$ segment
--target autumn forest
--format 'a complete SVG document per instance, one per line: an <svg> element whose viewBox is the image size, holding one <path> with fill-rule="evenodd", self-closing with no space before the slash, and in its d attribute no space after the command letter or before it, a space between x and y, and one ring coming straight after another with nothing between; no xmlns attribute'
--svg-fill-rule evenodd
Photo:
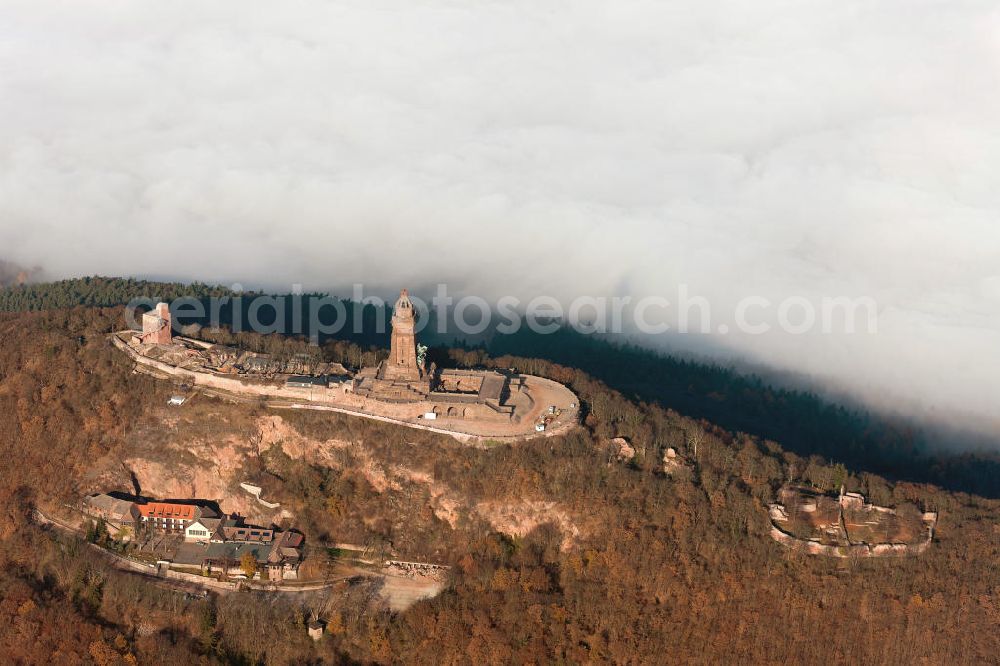
<svg viewBox="0 0 1000 666"><path fill-rule="evenodd" d="M304 628L315 609L298 597L245 592L194 599L114 569L78 540L36 524L33 510L72 503L95 486L94 470L147 451L171 387L133 369L108 342L107 333L126 327L122 299L134 285L108 282L6 289L0 304L0 512L0 649L11 663L107 664L514 663L802 663L903 664L995 661L1000 645L1000 575L994 565L1000 544L1000 506L987 483L969 471L966 482L947 484L946 464L933 471L891 474L895 457L924 455L914 438L806 397L670 361L691 387L677 401L648 374L639 385L624 386L598 348L549 350L516 340L494 345L435 347L429 352L439 366L515 368L565 383L580 397L584 422L565 436L480 447L466 446L448 437L340 415L286 412L281 418L304 437L335 438L353 444L336 465L321 466L274 451L245 459L246 471L294 512L310 543L346 541L381 543L401 557L433 558L451 566L445 591L398 613L374 603L362 585L344 588L322 611L329 626L323 641L309 641ZM768 537L767 505L790 479L832 492L842 485L888 507L908 502L941 514L934 543L921 557L862 560L823 559L790 552ZM403 465L434 479L462 507L487 503L552 507L559 519L543 520L522 536L506 533L470 510L449 523L431 511L429 490L416 482L379 488L349 456L388 472ZM377 339L327 339L317 348L302 340L204 328L204 337L278 354L305 351L353 368L384 354ZM198 427L217 436L242 436L269 408L205 398ZM713 375L730 383L745 382L726 402L704 400L698 379ZM798 413L767 420L765 395L800 407ZM827 414L831 441L804 415L811 409ZM671 447L686 463L673 473L664 472L663 457ZM610 442L625 437L636 453L623 461ZM883 445L868 467L861 447Z"/></svg>

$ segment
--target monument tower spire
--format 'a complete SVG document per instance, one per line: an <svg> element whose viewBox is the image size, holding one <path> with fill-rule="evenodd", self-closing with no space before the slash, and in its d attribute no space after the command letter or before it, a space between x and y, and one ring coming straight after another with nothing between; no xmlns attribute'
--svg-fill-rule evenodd
<svg viewBox="0 0 1000 666"><path fill-rule="evenodd" d="M408 291L404 288L395 304L392 319L392 328L390 348L390 356L384 364L384 378L391 380L418 381L421 377L421 370L418 365L417 360L415 333L415 324L416 320L413 305L409 298Z"/></svg>

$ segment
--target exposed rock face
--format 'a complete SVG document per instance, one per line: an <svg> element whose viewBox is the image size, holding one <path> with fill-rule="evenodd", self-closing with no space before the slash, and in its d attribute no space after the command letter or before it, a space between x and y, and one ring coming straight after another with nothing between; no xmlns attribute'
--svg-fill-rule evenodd
<svg viewBox="0 0 1000 666"><path fill-rule="evenodd" d="M256 521L276 521L283 517L291 517L290 512L277 507L270 509L239 488L239 483L245 480L242 473L244 462L255 453L249 442L230 434L224 437L208 440L200 438L180 442L166 436L157 446L154 455L133 456L124 461L124 465L135 476L145 496L179 499L205 499L218 501L222 510L228 513L234 512ZM275 446L280 446L288 455L327 465L331 464L331 451L348 446L348 443L336 440L320 441L302 437L279 416L267 416L256 420L260 452L266 451ZM169 432L178 426L175 418L163 422L162 427Z"/></svg>
<svg viewBox="0 0 1000 666"><path fill-rule="evenodd" d="M664 473L671 475L675 473L686 466L682 458L679 456L674 448L668 447L665 451L662 461Z"/></svg>
<svg viewBox="0 0 1000 666"><path fill-rule="evenodd" d="M230 484L239 467L237 461L239 457L234 446L230 444L218 448L216 454L190 463L179 464L158 462L143 458L130 458L123 462L136 478L145 496L160 498L183 499L205 499L218 501L222 509L228 513L236 513L257 520L274 520L277 515L261 506L252 498L243 493L238 494L232 493Z"/></svg>
<svg viewBox="0 0 1000 666"><path fill-rule="evenodd" d="M348 449L359 464L359 469L377 492L390 492L402 489L405 482L423 484L429 488L430 507L437 518L456 528L463 515L474 513L491 524L495 530L522 537L543 523L555 523L564 534L563 549L572 548L581 531L568 511L553 502L541 501L497 502L481 502L473 505L446 484L436 480L430 472L413 469L400 464L386 468L375 460L364 446L337 440L318 441L303 437L279 416L266 416L257 421L262 437L262 447L281 445L287 455L307 458L321 464L330 464L330 451L337 448ZM635 451L625 442L632 456Z"/></svg>
<svg viewBox="0 0 1000 666"><path fill-rule="evenodd" d="M481 502L475 505L476 512L490 523L493 528L504 533L522 537L541 525L548 523L556 523L563 535L561 549L566 552L572 549L581 533L568 511L551 501L523 501L516 503L490 502Z"/></svg>
<svg viewBox="0 0 1000 666"><path fill-rule="evenodd" d="M625 438L621 437L617 437L610 440L610 443L614 448L616 452L616 456L619 461L628 461L633 459L635 455L635 450Z"/></svg>
<svg viewBox="0 0 1000 666"><path fill-rule="evenodd" d="M260 438L260 444L262 452L268 450L275 446L280 447L289 457L304 459L308 462L329 465L333 462L332 452L339 449L354 448L353 444L347 441L334 439L319 440L302 436L296 429L288 424L281 416L275 415L259 417L255 422Z"/></svg>
<svg viewBox="0 0 1000 666"><path fill-rule="evenodd" d="M145 449L123 461L126 469L134 475L145 495L158 498L215 500L226 513L238 513L250 521L265 524L295 517L283 506L268 507L240 485L248 483L243 462L278 446L287 455L316 465L340 469L346 464L365 477L377 493L391 493L404 490L407 484L419 484L428 488L428 505L433 514L452 529L460 529L469 521L484 521L496 530L517 536L524 536L542 524L553 523L564 535L560 546L565 550L574 547L581 533L581 518L555 502L539 500L496 500L477 503L438 479L429 471L398 464L388 465L377 459L363 443L331 439L324 440L304 436L278 415L266 415L238 425L241 430L249 429L254 434L250 437L228 433L222 436L189 435L176 415L172 413L160 423L155 444L144 433ZM100 487L106 487L111 475L115 475L115 485L122 486L126 483L119 464L116 470L106 471ZM625 442L625 452L634 455L634 450Z"/></svg>
<svg viewBox="0 0 1000 666"><path fill-rule="evenodd" d="M452 530L456 528L463 509L468 509L464 502L445 484L436 481L430 473L414 470L401 466L395 466L391 469L394 475L414 483L424 484L429 487L430 505L434 514L438 519L448 523Z"/></svg>

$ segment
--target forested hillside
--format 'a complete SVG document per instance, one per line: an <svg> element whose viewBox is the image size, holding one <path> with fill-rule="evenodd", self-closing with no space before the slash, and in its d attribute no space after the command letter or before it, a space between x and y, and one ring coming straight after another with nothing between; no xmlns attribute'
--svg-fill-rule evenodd
<svg viewBox="0 0 1000 666"><path fill-rule="evenodd" d="M17 463L0 467L0 560L0 650L29 663L246 663L291 664L334 662L480 663L677 661L741 663L916 663L991 662L1000 649L997 555L998 502L909 483L890 484L878 476L785 451L776 443L727 431L650 403L635 403L582 370L524 357L488 357L480 350L438 351L441 362L514 368L567 382L582 399L586 423L570 435L484 449L378 422L308 413L282 415L303 436L333 437L355 443L369 464L389 472L402 464L430 475L453 495L475 502L531 501L561 507L566 520L542 523L521 538L477 521L448 526L427 508L428 492L413 484L380 489L352 472L289 458L263 461L275 474L271 491L296 509L309 541L340 534L378 535L396 548L426 548L421 535L441 533L453 577L446 592L398 614L371 608L366 596L346 588L330 613L330 633L315 646L303 633L309 612L292 597L272 598L245 593L205 601L186 599L111 570L73 541L42 530L28 520L32 506L56 506L88 487L90 470L102 460L119 461L156 441L139 441L156 424L169 387L137 374L108 343L103 333L123 324L122 309L77 308L0 316L0 457ZM788 478L832 489L843 483L886 505L911 502L942 512L936 541L923 557L894 560L834 561L789 553L769 538L765 505ZM228 437L225 422L248 406L210 401L213 433ZM664 448L676 447L691 466L671 476L662 472ZM626 436L638 453L632 462L618 461L607 439ZM320 351L333 359L345 349L333 342ZM579 529L567 547L568 524Z"/></svg>
<svg viewBox="0 0 1000 666"><path fill-rule="evenodd" d="M512 355L549 360L567 366L581 368L610 387L635 400L651 402L696 418L703 418L729 430L745 432L779 441L784 448L805 456L818 455L853 468L875 472L895 479L934 483L943 487L1000 498L1000 456L984 451L964 453L959 443L949 441L944 433L931 433L902 419L884 417L859 408L834 404L810 392L773 386L757 376L739 373L728 367L691 361L632 346L622 346L566 328L543 336L524 327L517 334L488 336L489 342L466 348L468 362L473 364L485 354L495 356ZM0 289L0 311L20 311L93 305L106 306L124 305L137 296L170 300L190 296L206 303L213 297L234 297L233 293L222 287L201 284L161 283L129 279L94 277ZM387 310L370 307L361 308L361 321L356 326L354 305L344 300L346 320L337 335L320 337L323 343L335 340L358 345L351 357L341 357L347 366L358 367L363 351L368 360L388 343ZM299 322L294 322L291 295L277 297L285 302L285 330L307 330L308 308L304 308ZM242 293L239 321L244 322L258 292ZM220 322L225 328L234 322L231 302L220 309ZM285 341L256 342L258 352L283 347ZM230 337L226 330L213 339L246 344L251 338ZM430 358L440 363L448 350L431 349ZM208 325L207 318L186 318L178 323ZM333 313L325 310L320 320L325 324L333 322Z"/></svg>
<svg viewBox="0 0 1000 666"><path fill-rule="evenodd" d="M863 409L834 404L811 392L777 387L756 376L743 374L727 367L677 358L632 346L621 346L565 328L552 335L538 335L526 330L512 336L497 336L488 349L494 355L506 353L544 358L572 367L585 367L589 373L624 394L641 401L650 401L683 413L708 420L729 430L748 432L782 442L782 447L802 455L818 455L857 469L863 469L896 479L934 483L946 488L1000 498L1000 456L985 449L966 451L967 441L949 441L952 434L928 430L901 417L886 417Z"/></svg>
<svg viewBox="0 0 1000 666"><path fill-rule="evenodd" d="M197 283L190 284L155 282L141 280L95 276L44 283L16 284L0 289L0 312L35 311L53 309L66 309L81 305L106 307L126 304L136 297L146 297L170 300L182 297L207 298L233 295L229 289Z"/></svg>

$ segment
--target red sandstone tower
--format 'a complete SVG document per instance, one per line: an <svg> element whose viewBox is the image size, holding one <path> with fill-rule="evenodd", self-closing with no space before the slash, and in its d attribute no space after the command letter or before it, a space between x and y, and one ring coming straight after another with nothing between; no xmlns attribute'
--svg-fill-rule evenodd
<svg viewBox="0 0 1000 666"><path fill-rule="evenodd" d="M415 333L415 315L412 304L409 298L407 289L402 289L399 298L395 304L392 320L392 327L390 353L389 358L384 362L382 378L392 381L419 381L421 377L421 370L417 363Z"/></svg>
<svg viewBox="0 0 1000 666"><path fill-rule="evenodd" d="M162 302L157 304L154 310L144 314L142 318L143 330L140 336L140 342L144 343L161 344L171 344L172 340L172 330L171 317L168 304Z"/></svg>

